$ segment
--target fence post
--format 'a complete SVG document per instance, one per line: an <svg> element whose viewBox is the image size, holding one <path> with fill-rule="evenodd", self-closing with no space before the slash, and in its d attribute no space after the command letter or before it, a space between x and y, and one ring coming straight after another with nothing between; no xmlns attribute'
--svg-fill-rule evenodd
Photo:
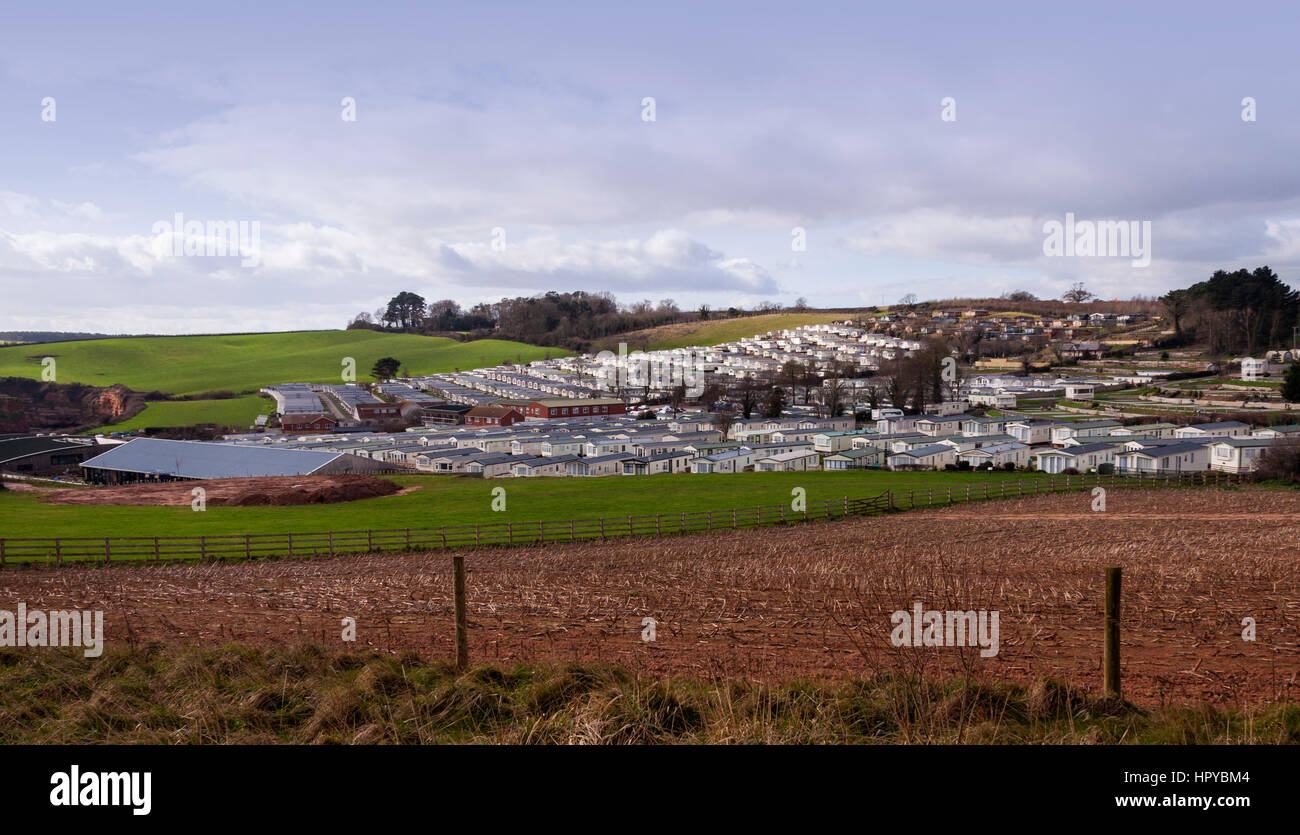
<svg viewBox="0 0 1300 835"><path fill-rule="evenodd" d="M246 560L251 560L251 536L247 534L244 537L245 543Z"/></svg>
<svg viewBox="0 0 1300 835"><path fill-rule="evenodd" d="M106 563L111 561L111 544L110 540L107 536L104 540L105 546L105 561Z"/></svg>
<svg viewBox="0 0 1300 835"><path fill-rule="evenodd" d="M464 556L453 556L454 592L455 640L456 648L456 668L461 671L465 670L469 665L466 587L466 578Z"/></svg>
<svg viewBox="0 0 1300 835"><path fill-rule="evenodd" d="M1104 679L1104 691L1107 696L1121 697L1120 656L1120 618L1122 569L1118 566L1106 567L1105 578L1105 608L1103 661Z"/></svg>
<svg viewBox="0 0 1300 835"><path fill-rule="evenodd" d="M206 548L206 537L201 535L200 540L200 555L202 563L207 561Z"/></svg>

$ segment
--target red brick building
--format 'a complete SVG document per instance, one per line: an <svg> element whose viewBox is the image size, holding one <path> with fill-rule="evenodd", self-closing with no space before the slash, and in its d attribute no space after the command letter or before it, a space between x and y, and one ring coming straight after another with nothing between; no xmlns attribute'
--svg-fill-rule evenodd
<svg viewBox="0 0 1300 835"><path fill-rule="evenodd" d="M526 418L517 408L497 405L487 405L485 406L477 406L465 413L464 418L464 424L472 426L509 426Z"/></svg>
<svg viewBox="0 0 1300 835"><path fill-rule="evenodd" d="M282 431L288 434L303 434L328 432L337 426L337 421L327 415L306 413L292 413L281 416L280 422Z"/></svg>
<svg viewBox="0 0 1300 835"><path fill-rule="evenodd" d="M554 398L529 402L518 407L526 417L546 419L616 415L626 413L626 405L622 400L614 398L597 398L587 399L565 398Z"/></svg>
<svg viewBox="0 0 1300 835"><path fill-rule="evenodd" d="M403 423L402 408L400 403L377 402L373 403L356 403L355 410L358 418L362 423L382 425L394 425Z"/></svg>

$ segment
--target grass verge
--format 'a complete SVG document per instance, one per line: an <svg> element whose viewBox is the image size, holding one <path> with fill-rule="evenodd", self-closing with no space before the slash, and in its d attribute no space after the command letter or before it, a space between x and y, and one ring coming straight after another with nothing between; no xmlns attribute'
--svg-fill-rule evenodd
<svg viewBox="0 0 1300 835"><path fill-rule="evenodd" d="M627 744L635 743L778 744L1292 744L1300 742L1300 707L1289 705L1235 708L1165 707L1145 712L1123 702L1091 698L1066 685L1043 679L1028 687L967 680L925 681L888 674L834 685L801 680L768 686L738 680L650 679L617 667L586 665L475 668L460 674L443 662L365 652L328 652L315 645L267 649L232 645L208 650L168 647L108 651L96 660L65 650L0 650L0 743L224 744L329 743Z"/></svg>

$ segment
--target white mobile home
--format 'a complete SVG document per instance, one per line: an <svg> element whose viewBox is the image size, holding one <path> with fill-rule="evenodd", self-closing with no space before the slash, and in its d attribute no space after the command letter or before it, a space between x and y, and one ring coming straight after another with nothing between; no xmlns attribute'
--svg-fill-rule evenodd
<svg viewBox="0 0 1300 835"><path fill-rule="evenodd" d="M949 464L954 464L956 460L956 453L954 448L947 444L932 444L890 454L887 459L888 465L891 470L919 470L940 469Z"/></svg>
<svg viewBox="0 0 1300 835"><path fill-rule="evenodd" d="M1145 473L1174 473L1204 471L1210 468L1210 451L1207 445L1195 442L1187 442L1146 447L1145 449L1127 450L1116 455L1116 468L1122 472Z"/></svg>
<svg viewBox="0 0 1300 835"><path fill-rule="evenodd" d="M884 465L888 450L878 447L860 447L828 455L823 460L822 465L824 470L838 470L876 468Z"/></svg>
<svg viewBox="0 0 1300 835"><path fill-rule="evenodd" d="M995 468L1003 468L1009 463L1019 467L1027 467L1029 462L1029 449L1028 445L1015 441L990 445L965 451L958 454L958 460L969 462L972 467L977 469L991 464Z"/></svg>
<svg viewBox="0 0 1300 835"><path fill-rule="evenodd" d="M1258 465L1260 456L1274 441L1268 438L1229 438L1209 443L1210 453L1211 469L1234 473L1254 472Z"/></svg>
<svg viewBox="0 0 1300 835"><path fill-rule="evenodd" d="M814 450L788 452L757 459L755 466L756 471L770 472L775 471L802 471L819 469L820 455Z"/></svg>
<svg viewBox="0 0 1300 835"><path fill-rule="evenodd" d="M1190 439L1212 437L1248 437L1251 433L1251 428L1249 424L1239 421L1226 421L1209 423L1195 424L1179 428L1174 433L1174 437Z"/></svg>
<svg viewBox="0 0 1300 835"><path fill-rule="evenodd" d="M1104 464L1114 464L1116 455L1124 450L1120 445L1108 443L1094 443L1069 446L1058 449L1042 450L1034 455L1038 469L1049 474L1058 474L1071 467L1081 473L1086 473Z"/></svg>

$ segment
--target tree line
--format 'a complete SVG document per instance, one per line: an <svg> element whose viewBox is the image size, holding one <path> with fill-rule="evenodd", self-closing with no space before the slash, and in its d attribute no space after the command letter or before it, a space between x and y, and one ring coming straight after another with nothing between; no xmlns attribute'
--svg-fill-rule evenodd
<svg viewBox="0 0 1300 835"><path fill-rule="evenodd" d="M750 310L733 307L715 311L705 304L695 311L682 311L673 299L644 300L621 306L610 292L562 292L550 291L538 296L506 298L494 303L480 303L466 309L451 298L430 302L418 294L404 290L390 299L385 307L357 314L348 325L349 329L369 329L445 335L466 339L493 337L581 351L591 349L593 341L629 332L669 324L756 315L789 309L807 310L806 300L800 298L791 309L773 302L765 302Z"/></svg>
<svg viewBox="0 0 1300 835"><path fill-rule="evenodd" d="M1300 293L1281 281L1271 268L1264 266L1253 270L1217 271L1208 279L1184 289L1171 291L1160 299L1172 321L1175 333L1172 344L1202 343L1214 354L1250 354L1291 344L1294 328L1300 324Z"/></svg>

